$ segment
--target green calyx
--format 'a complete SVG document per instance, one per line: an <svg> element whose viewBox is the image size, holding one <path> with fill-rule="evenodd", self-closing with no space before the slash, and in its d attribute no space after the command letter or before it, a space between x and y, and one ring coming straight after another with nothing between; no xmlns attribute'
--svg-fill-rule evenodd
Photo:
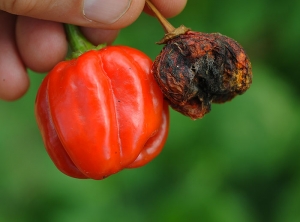
<svg viewBox="0 0 300 222"><path fill-rule="evenodd" d="M69 24L64 24L65 31L67 35L68 43L69 41L70 52L71 50L70 56L67 57L71 59L72 59L76 58L85 52L91 50L99 50L105 47L107 45L103 44L96 46L89 42L81 32L79 28L77 26Z"/></svg>

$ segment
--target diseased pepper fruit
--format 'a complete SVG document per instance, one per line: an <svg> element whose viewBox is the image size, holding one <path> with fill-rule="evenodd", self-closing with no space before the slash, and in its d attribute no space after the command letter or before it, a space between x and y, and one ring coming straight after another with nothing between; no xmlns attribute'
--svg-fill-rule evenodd
<svg viewBox="0 0 300 222"><path fill-rule="evenodd" d="M35 106L35 112L38 125L41 131L43 140L47 151L57 168L67 175L77 178L103 179L123 169L139 167L145 165L160 153L165 143L168 134L169 120L168 104L164 102L162 94L151 72L152 61L143 53L135 49L123 46L110 46L95 50L82 35L78 36L78 27L67 25L68 33L75 50L83 50L90 49L77 58L59 63L44 79L38 91Z"/></svg>
<svg viewBox="0 0 300 222"><path fill-rule="evenodd" d="M158 44L166 44L154 62L152 71L162 91L172 108L193 119L201 118L211 110L211 103L223 103L232 99L237 95L243 94L250 86L252 82L252 70L250 60L241 46L234 40L218 33L204 33L192 31L184 26L175 29L157 10L149 0L145 1L155 14L165 29L166 35Z"/></svg>

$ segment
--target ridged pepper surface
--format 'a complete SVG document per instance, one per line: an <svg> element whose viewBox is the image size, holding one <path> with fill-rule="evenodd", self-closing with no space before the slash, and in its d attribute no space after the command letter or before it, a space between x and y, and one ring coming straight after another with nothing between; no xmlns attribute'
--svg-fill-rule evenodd
<svg viewBox="0 0 300 222"><path fill-rule="evenodd" d="M58 169L71 177L80 178L102 179L125 168L133 168L145 165L160 153L165 143L168 134L169 118L168 105L163 101L163 96L151 72L152 61L143 53L135 49L124 46L109 46L99 50L91 50L84 53L75 59L59 63L44 79L39 89L36 100L35 107L36 118L47 152Z"/></svg>

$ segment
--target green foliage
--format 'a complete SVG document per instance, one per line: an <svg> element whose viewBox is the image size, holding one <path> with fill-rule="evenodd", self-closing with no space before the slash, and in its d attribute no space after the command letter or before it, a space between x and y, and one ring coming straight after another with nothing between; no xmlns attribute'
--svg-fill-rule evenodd
<svg viewBox="0 0 300 222"><path fill-rule="evenodd" d="M299 140L300 128L300 109L298 96L299 86L299 60L300 38L299 19L300 2L295 0L284 1L256 0L244 2L233 0L225 1L189 0L185 11L177 17L169 20L176 26L183 24L201 32L220 32L235 39L243 45L252 60L254 77L253 84L249 91L230 102L220 105L213 105L212 112L201 120L193 121L173 111L171 113L171 122L169 138L163 152L156 159L146 166L138 169L125 170L102 181L80 180L69 178L57 170L46 153L35 120L33 110L36 91L44 76L30 72L31 88L24 98L12 103L0 101L0 170L2 178L0 184L0 221L43 221L68 222L97 221L193 221L216 222L253 222L262 221L289 222L300 221L300 144ZM131 26L122 31L116 43L135 47L145 52L154 59L162 47L153 44L162 37L163 32L156 19L143 15Z"/></svg>

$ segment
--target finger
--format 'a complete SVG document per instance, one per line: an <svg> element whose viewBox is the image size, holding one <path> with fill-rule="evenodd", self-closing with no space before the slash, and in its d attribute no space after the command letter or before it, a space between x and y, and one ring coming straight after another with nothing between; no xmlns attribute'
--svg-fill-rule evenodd
<svg viewBox="0 0 300 222"><path fill-rule="evenodd" d="M15 16L2 11L0 11L0 73L0 98L8 101L17 99L23 95L27 90L29 86L29 79L24 66L18 54L17 48L15 42L14 43Z"/></svg>
<svg viewBox="0 0 300 222"><path fill-rule="evenodd" d="M10 0L0 0L0 9L14 14L37 18L41 19L73 24L81 26L91 27L105 29L119 29L129 25L138 18L142 11L145 3L145 0L42 0L44 1L36 0L24 0L20 1Z"/></svg>
<svg viewBox="0 0 300 222"><path fill-rule="evenodd" d="M16 39L19 51L22 59L26 66L34 71L39 72L46 72L51 70L56 64L64 59L67 53L68 47L62 24L55 22L36 19L31 18L22 16L18 16L16 27Z"/></svg>
<svg viewBox="0 0 300 222"><path fill-rule="evenodd" d="M173 17L179 14L184 8L186 6L187 0L163 0L165 1L157 0L151 0L151 1L163 15L168 18ZM149 14L154 15L152 11L147 7L145 7L144 11Z"/></svg>
<svg viewBox="0 0 300 222"><path fill-rule="evenodd" d="M119 31L120 30L108 30L92 28L81 27L82 32L86 37L89 41L95 45L99 45L100 44L105 43L109 45L113 43L113 41L117 38Z"/></svg>

